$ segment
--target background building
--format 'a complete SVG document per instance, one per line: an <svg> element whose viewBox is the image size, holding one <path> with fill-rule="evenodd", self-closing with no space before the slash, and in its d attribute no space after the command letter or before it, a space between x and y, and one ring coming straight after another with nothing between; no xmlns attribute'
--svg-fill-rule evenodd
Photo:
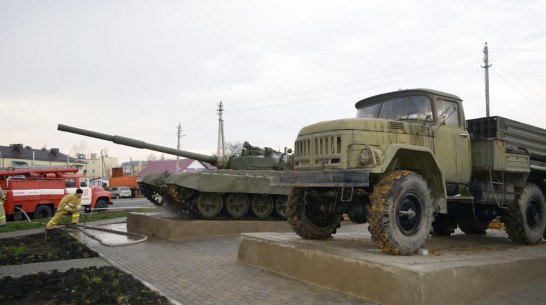
<svg viewBox="0 0 546 305"><path fill-rule="evenodd" d="M148 161L133 161L129 162L124 162L120 165L123 169L123 174L128 175L135 175L141 171L145 168Z"/></svg>
<svg viewBox="0 0 546 305"><path fill-rule="evenodd" d="M11 144L8 146L0 146L0 167L4 168L15 167L52 166L64 167L71 166L77 166L80 174L83 174L87 165L86 161L73 158L65 154L60 153L58 148L53 148L49 149L44 148L40 149L34 149L29 146L25 146L22 144Z"/></svg>
<svg viewBox="0 0 546 305"><path fill-rule="evenodd" d="M114 157L110 157L106 155L101 155L94 153L89 154L89 156L85 154L78 154L78 160L82 160L86 162L86 168L85 166L86 173L91 179L96 178L106 178L112 176L112 168L119 167L119 159Z"/></svg>

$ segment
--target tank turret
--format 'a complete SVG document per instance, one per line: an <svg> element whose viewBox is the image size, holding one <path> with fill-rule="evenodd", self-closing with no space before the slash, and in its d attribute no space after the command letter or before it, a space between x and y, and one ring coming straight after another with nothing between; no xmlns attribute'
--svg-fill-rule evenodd
<svg viewBox="0 0 546 305"><path fill-rule="evenodd" d="M65 125L59 123L58 130L110 141L114 143L141 149L147 149L196 160L209 163L220 169L233 169L237 170L258 169L271 169L276 170L285 164L283 157L286 154L274 150L268 147L262 148L251 146L248 142L244 142L242 153L240 155L224 156L206 155L172 148L148 143L134 139L116 135L110 135Z"/></svg>
<svg viewBox="0 0 546 305"><path fill-rule="evenodd" d="M286 219L285 209L290 187L272 186L269 178L277 171L293 168L293 163L290 149L282 153L268 147L262 148L252 146L245 141L241 154L227 156L212 156L151 144L138 140L120 136L101 133L59 124L58 130L110 141L117 144L143 149L147 149L206 162L216 166L217 170L178 172L150 173L139 177L137 181L142 194L155 204L173 211L182 216L204 219Z"/></svg>

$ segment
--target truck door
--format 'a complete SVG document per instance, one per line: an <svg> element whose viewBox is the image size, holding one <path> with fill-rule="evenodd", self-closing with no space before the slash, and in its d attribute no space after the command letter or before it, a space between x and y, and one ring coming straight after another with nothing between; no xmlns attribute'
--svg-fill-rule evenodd
<svg viewBox="0 0 546 305"><path fill-rule="evenodd" d="M465 129L463 112L460 108L460 103L439 98L436 101L436 114L439 121L439 125L435 126L435 155L442 169L446 183L468 183L471 177L470 142L470 138L468 133Z"/></svg>
<svg viewBox="0 0 546 305"><path fill-rule="evenodd" d="M81 204L84 205L90 205L92 200L92 194L90 185L89 178L79 178L80 185L80 189L84 190L83 191L82 199Z"/></svg>
<svg viewBox="0 0 546 305"><path fill-rule="evenodd" d="M76 192L77 188L81 188L83 191L81 203L82 206L85 206L90 205L91 201L91 190L89 186L89 183L88 178L66 178L65 183L66 188L66 192L69 194L74 193ZM87 180L82 183L81 179L83 179ZM83 188L82 185L87 185Z"/></svg>

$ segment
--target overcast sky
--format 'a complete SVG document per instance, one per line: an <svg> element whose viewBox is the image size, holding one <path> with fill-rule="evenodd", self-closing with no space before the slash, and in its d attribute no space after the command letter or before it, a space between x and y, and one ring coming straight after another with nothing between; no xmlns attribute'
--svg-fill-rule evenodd
<svg viewBox="0 0 546 305"><path fill-rule="evenodd" d="M233 142L247 141L256 146L291 147L301 127L320 121L355 117L354 104L360 99L388 91L412 88L431 88L455 94L463 99L467 118L485 117L483 46L488 41L491 67L490 76L491 115L507 117L546 128L546 1L444 1L438 0L396 1L92 1L0 0L0 146L18 143L35 148L58 148L69 155L77 145L88 153L98 153L102 150L122 161L147 159L152 152L58 131L59 123L100 132L135 138L154 144L176 147L178 123L182 125L181 149L208 154L216 153L218 128L217 103L224 102L225 140Z"/></svg>

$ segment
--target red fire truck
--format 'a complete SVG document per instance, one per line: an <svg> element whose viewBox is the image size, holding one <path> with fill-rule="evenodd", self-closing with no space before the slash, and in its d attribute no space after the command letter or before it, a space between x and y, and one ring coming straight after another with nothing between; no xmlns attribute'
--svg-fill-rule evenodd
<svg viewBox="0 0 546 305"><path fill-rule="evenodd" d="M35 219L51 217L61 200L65 194L74 193L78 187L83 190L81 205L88 211L95 210L100 211L104 211L112 202L110 193L99 187L90 187L89 178L85 176L77 174L78 169L74 167L68 168L13 168L0 170L0 185L4 194L5 200L4 207L8 221L19 220L23 219L23 211L28 215Z"/></svg>

